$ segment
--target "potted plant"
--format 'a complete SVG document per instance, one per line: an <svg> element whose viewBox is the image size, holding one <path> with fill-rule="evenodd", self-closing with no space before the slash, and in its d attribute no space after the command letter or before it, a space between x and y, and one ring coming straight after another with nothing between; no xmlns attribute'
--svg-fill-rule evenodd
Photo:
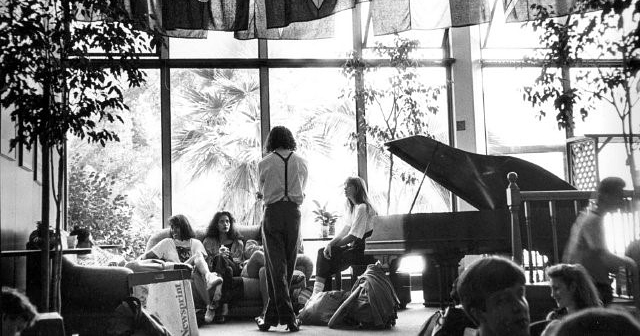
<svg viewBox="0 0 640 336"><path fill-rule="evenodd" d="M316 215L315 220L316 222L320 223L321 227L321 233L323 238L326 238L335 234L335 223L338 217L337 215L331 212L326 210L326 203L322 206L317 200L313 200L313 201L317 208L312 212Z"/></svg>

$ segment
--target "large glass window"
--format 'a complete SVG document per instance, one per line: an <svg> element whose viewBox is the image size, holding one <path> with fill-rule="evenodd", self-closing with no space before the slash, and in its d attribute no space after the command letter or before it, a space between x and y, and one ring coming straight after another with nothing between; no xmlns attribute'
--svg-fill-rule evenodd
<svg viewBox="0 0 640 336"><path fill-rule="evenodd" d="M518 155L522 158L546 168L561 178L565 178L564 167L565 131L558 128L552 104L533 108L530 103L523 99L523 88L532 84L540 72L540 68L486 67L483 70L483 81L486 135L488 154L501 155ZM553 153L557 154L540 155L542 153ZM545 113L544 117L540 116L541 111Z"/></svg>
<svg viewBox="0 0 640 336"><path fill-rule="evenodd" d="M194 227L205 227L217 211L228 210L235 216L238 224L243 225L259 224L260 206L256 201L255 196L257 185L257 164L261 158L260 141L260 120L258 71L242 69L176 69L171 72L171 115L172 207L174 214L182 213L189 217Z"/></svg>
<svg viewBox="0 0 640 336"><path fill-rule="evenodd" d="M89 228L96 242L122 245L128 257L136 257L143 252L150 233L162 227L162 208L161 185L162 181L159 79L159 70L147 70L147 83L142 87L125 89L125 101L131 112L121 113L122 123L116 122L105 126L115 131L120 140L116 142L108 142L104 148L98 144L89 144L84 140L73 137L68 140L68 222L71 230L76 226Z"/></svg>
<svg viewBox="0 0 640 336"><path fill-rule="evenodd" d="M383 143L378 140L368 138L368 168L369 190L375 204L380 214L387 214L387 201L389 196L389 214L408 213L422 178L422 174L395 156L391 159ZM445 68L422 68L417 70L417 81L423 83L426 87L441 88L440 93L435 100L431 99L428 103L424 102L420 109L424 114L421 119L427 124L422 135L430 136L443 143L448 143L448 131L447 96L444 88L445 80ZM449 193L444 189L427 178L421 190L412 212L427 212L450 211ZM390 96L387 96L378 103L368 106L366 117L369 125L388 131L395 128L394 113ZM391 73L391 69L382 69L374 73L368 74L365 78L366 83L378 89L386 88L390 84L388 79ZM395 137L397 139L413 134L412 130L401 125L405 121L398 119L397 130L405 133L397 133ZM389 177L391 165L393 159L393 166L391 186L391 191L389 194Z"/></svg>

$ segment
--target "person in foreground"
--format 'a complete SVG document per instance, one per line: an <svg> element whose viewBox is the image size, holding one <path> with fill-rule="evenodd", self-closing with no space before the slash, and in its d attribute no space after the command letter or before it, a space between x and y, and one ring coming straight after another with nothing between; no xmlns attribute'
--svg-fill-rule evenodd
<svg viewBox="0 0 640 336"><path fill-rule="evenodd" d="M241 236L235 228L235 220L229 211L222 211L216 213L210 223L203 244L208 254L207 261L209 270L213 271L222 276L223 282L220 301L212 301L207 307L207 311L205 314L205 322L209 323L213 321L217 323L225 323L229 308L228 307L229 303L241 297L235 297L238 291L234 291L232 285L233 277L240 276L242 271L248 276L259 277L258 271L264 264L264 257L262 251L256 251L249 256L249 258L245 258L245 253L244 244Z"/></svg>
<svg viewBox="0 0 640 336"><path fill-rule="evenodd" d="M26 296L13 288L3 286L0 303L0 309L2 328L2 332L1 336L18 336L21 332L35 323L38 313L36 309Z"/></svg>
<svg viewBox="0 0 640 336"><path fill-rule="evenodd" d="M352 265L367 264L369 263L364 253L365 245L365 239L372 235L373 229L373 217L377 214L369 199L365 182L359 177L349 177L344 184L344 191L346 198L346 208L347 214L344 227L326 246L318 251L316 265L316 277L314 285L313 294L316 294L324 290L326 279L332 275L342 271Z"/></svg>
<svg viewBox="0 0 640 336"><path fill-rule="evenodd" d="M631 258L614 254L607 248L604 233L603 218L606 213L616 211L624 205L623 190L625 182L617 177L607 177L600 182L596 190L595 203L578 217L572 227L570 237L563 256L563 262L581 264L588 272L592 278L599 293L603 304L606 305L612 302L613 296L612 281L609 274L617 271L619 267L626 267L632 279L632 292L635 302L636 308L640 308L640 284L637 265Z"/></svg>
<svg viewBox="0 0 640 336"><path fill-rule="evenodd" d="M567 316L585 308L602 306L598 293L587 271L580 264L558 264L548 268L546 271L547 276L550 280L551 294L559 307L548 314L547 319L551 321L541 335L549 335L558 325L560 320Z"/></svg>
<svg viewBox="0 0 640 336"><path fill-rule="evenodd" d="M496 256L490 256L473 262L460 276L457 285L457 291L464 310L478 327L476 336L529 336L529 326L530 320L528 303L525 297L525 276L523 270L515 263L505 258Z"/></svg>
<svg viewBox="0 0 640 336"><path fill-rule="evenodd" d="M211 293L205 297L201 293L202 299L206 302L219 301L221 297L221 290L222 278L214 272L210 272L205 258L207 253L201 241L194 238L195 234L186 216L179 214L171 217L167 220L170 226L170 238L165 238L160 241L147 252L139 257L138 260L129 263L125 266L139 272L140 271L161 270L175 268L186 268L194 270L192 275L202 277L206 286L206 290L199 290L195 292L202 293L206 292ZM197 284L201 282L193 282Z"/></svg>
<svg viewBox="0 0 640 336"><path fill-rule="evenodd" d="M592 336L640 336L640 325L629 313L617 309L597 307L595 308L588 308L567 317L561 321L557 328L550 336L581 336L585 335Z"/></svg>
<svg viewBox="0 0 640 336"><path fill-rule="evenodd" d="M260 331L267 331L272 326L283 324L292 332L300 331L299 322L295 315L289 293L289 287L291 283L298 250L298 242L301 214L299 208L303 201L308 174L306 160L296 153L296 143L290 130L282 126L276 126L271 131L267 139L266 150L268 154L258 163L259 177L258 199L262 196L265 206L262 229L262 239L264 248L269 299L265 316L260 316L255 319Z"/></svg>

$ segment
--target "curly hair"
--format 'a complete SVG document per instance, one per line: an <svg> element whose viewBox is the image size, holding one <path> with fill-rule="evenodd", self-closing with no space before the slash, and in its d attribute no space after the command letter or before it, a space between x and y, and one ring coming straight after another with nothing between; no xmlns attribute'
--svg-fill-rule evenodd
<svg viewBox="0 0 640 336"><path fill-rule="evenodd" d="M169 226L178 228L180 231L180 235L179 240L185 240L190 239L195 237L195 234L187 218L183 214L179 214L173 216L168 219Z"/></svg>
<svg viewBox="0 0 640 336"><path fill-rule="evenodd" d="M287 128L283 126L274 126L271 130L268 136L266 144L266 151L271 152L279 148L289 149L287 150L295 151L297 148L296 142L291 131Z"/></svg>
<svg viewBox="0 0 640 336"><path fill-rule="evenodd" d="M218 223L223 216L227 216L229 218L230 226L229 230L228 237L234 240L242 239L242 237L239 233L235 228L235 219L229 211L220 211L215 214L213 218L210 222L207 229L206 236L215 238L219 240L220 232L218 227Z"/></svg>
<svg viewBox="0 0 640 336"><path fill-rule="evenodd" d="M576 287L572 298L577 309L581 309L589 307L595 307L602 306L597 290L585 268L579 264L558 264L547 268L546 273L549 278L560 280L569 288L573 285Z"/></svg>

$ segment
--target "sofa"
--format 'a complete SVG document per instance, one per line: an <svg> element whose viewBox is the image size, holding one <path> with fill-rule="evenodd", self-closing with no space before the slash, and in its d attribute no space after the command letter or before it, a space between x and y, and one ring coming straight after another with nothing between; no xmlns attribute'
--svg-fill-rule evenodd
<svg viewBox="0 0 640 336"><path fill-rule="evenodd" d="M229 316L242 317L254 317L260 315L263 306L258 278L252 278L236 277L233 281L241 279L243 286L243 297L239 300L229 305ZM313 261L308 257L299 252L296 263L296 270L293 276L299 276L303 275L307 282L310 279L313 271ZM236 224L235 228L243 237L244 242L251 239L261 242L261 236L260 225L245 226ZM161 240L170 237L169 227L152 233L146 245L147 252ZM198 295L194 295L194 303L199 314L204 314L206 303L202 301ZM206 228L194 228L196 238L202 241L205 239ZM191 288L195 291L195 285Z"/></svg>

